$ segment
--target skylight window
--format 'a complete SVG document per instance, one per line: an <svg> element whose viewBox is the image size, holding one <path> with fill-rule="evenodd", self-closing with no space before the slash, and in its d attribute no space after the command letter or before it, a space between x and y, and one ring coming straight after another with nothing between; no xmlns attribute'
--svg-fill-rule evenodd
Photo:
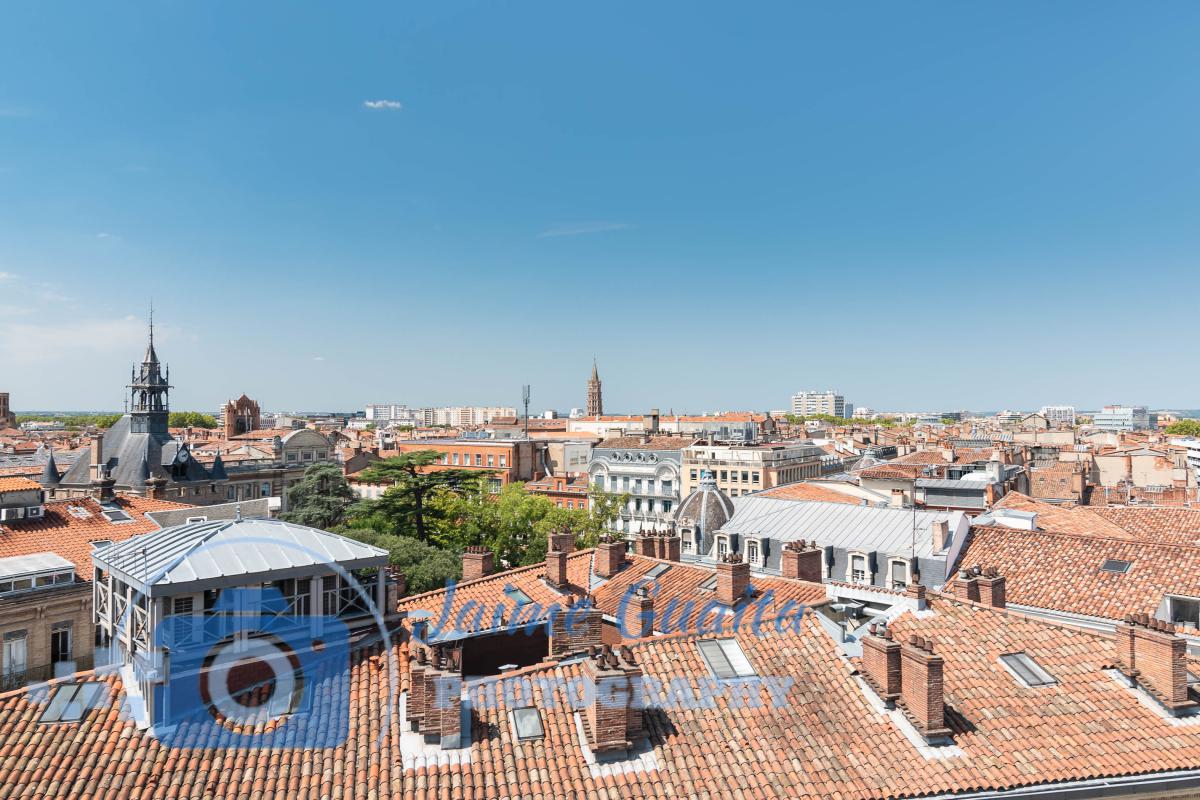
<svg viewBox="0 0 1200 800"><path fill-rule="evenodd" d="M722 639L702 640L697 643L701 653L714 676L719 679L724 679L755 676L756 672L736 640L731 638Z"/></svg>
<svg viewBox="0 0 1200 800"><path fill-rule="evenodd" d="M1113 573L1123 574L1128 572L1131 566L1131 561L1116 559L1106 559L1099 568L1103 571Z"/></svg>
<svg viewBox="0 0 1200 800"><path fill-rule="evenodd" d="M1024 652L1000 655L1000 660L1026 687L1038 687L1056 684L1056 679L1043 669L1034 659Z"/></svg>
<svg viewBox="0 0 1200 800"><path fill-rule="evenodd" d="M656 579L672 568L672 565L667 563L660 563L648 571L645 576L650 579Z"/></svg>
<svg viewBox="0 0 1200 800"><path fill-rule="evenodd" d="M77 683L65 683L56 688L40 720L42 722L75 722L80 720L85 712L94 706L104 685L97 681Z"/></svg>
<svg viewBox="0 0 1200 800"><path fill-rule="evenodd" d="M507 586L504 591L505 595L517 605L523 605L532 602L530 597L522 590L512 586Z"/></svg>
<svg viewBox="0 0 1200 800"><path fill-rule="evenodd" d="M105 519L111 523L120 523L132 521L132 517L127 513L121 509L116 507L105 507L101 512Z"/></svg>
<svg viewBox="0 0 1200 800"><path fill-rule="evenodd" d="M717 582L717 576L714 574L699 585L700 590L714 591L716 590Z"/></svg>
<svg viewBox="0 0 1200 800"><path fill-rule="evenodd" d="M512 721L518 740L527 740L540 739L544 737L544 731L538 708L530 706L515 709L512 713Z"/></svg>

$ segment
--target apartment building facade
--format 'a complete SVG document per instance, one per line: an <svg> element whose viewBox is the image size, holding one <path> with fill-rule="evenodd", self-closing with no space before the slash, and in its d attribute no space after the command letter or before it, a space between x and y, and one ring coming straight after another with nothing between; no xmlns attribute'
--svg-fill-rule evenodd
<svg viewBox="0 0 1200 800"><path fill-rule="evenodd" d="M427 473L448 469L467 469L490 473L489 484L492 491L497 492L506 485L515 482L529 481L539 477L537 450L539 443L527 440L432 439L396 443L399 452L434 451L440 456L435 463L424 468Z"/></svg>
<svg viewBox="0 0 1200 800"><path fill-rule="evenodd" d="M663 436L629 436L611 439L594 448L588 470L591 485L612 493L628 494L629 498L614 526L616 530L628 536L635 536L642 531L664 528L669 525L681 498L680 479L682 451L695 440L687 437Z"/></svg>
<svg viewBox="0 0 1200 800"><path fill-rule="evenodd" d="M791 397L791 413L799 416L828 415L839 417L847 417L847 405L843 396L832 389L824 391L799 391Z"/></svg>
<svg viewBox="0 0 1200 800"><path fill-rule="evenodd" d="M705 470L712 472L717 487L732 498L781 485L821 476L823 459L827 453L820 447L807 441L758 445L696 443L682 452L681 491L685 497L698 487Z"/></svg>

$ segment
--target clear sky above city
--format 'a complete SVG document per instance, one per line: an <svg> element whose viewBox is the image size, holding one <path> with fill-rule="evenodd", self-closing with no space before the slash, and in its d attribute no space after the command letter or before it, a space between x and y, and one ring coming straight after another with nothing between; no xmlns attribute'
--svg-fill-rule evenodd
<svg viewBox="0 0 1200 800"><path fill-rule="evenodd" d="M1200 3L1106 3L456 3L6 3L0 11L0 385L18 409L120 409L130 363L141 356L148 305L155 304L161 355L172 365L173 407L208 409L245 391L271 409L360 408L365 403L518 405L521 383L533 384L533 409L583 407L592 357L597 357L609 410L781 408L798 388L838 388L854 403L884 409L988 409L1135 402L1161 407L1200 408L1195 325L1200 224Z"/></svg>

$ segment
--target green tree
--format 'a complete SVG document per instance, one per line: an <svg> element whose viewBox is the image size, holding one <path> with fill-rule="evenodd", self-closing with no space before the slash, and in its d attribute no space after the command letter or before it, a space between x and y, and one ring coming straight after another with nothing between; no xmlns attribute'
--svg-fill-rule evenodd
<svg viewBox="0 0 1200 800"><path fill-rule="evenodd" d="M956 420L950 417L942 417L940 421L944 425L948 425L946 426L958 424L958 420Z"/></svg>
<svg viewBox="0 0 1200 800"><path fill-rule="evenodd" d="M392 484L377 501L369 501L356 509L354 515L359 524L381 531L402 535L415 535L420 541L428 541L431 518L429 506L430 497L441 491L465 491L478 490L482 480L491 474L465 469L424 470L440 461L441 454L436 451L426 450L408 452L372 464L358 474L358 479L367 483Z"/></svg>
<svg viewBox="0 0 1200 800"><path fill-rule="evenodd" d="M1165 430L1167 434L1193 437L1200 437L1200 420L1190 419L1182 419L1168 425Z"/></svg>
<svg viewBox="0 0 1200 800"><path fill-rule="evenodd" d="M460 550L471 545L484 545L504 563L512 566L538 563L545 558L548 537L551 532L569 532L574 534L577 548L594 547L628 500L628 495L614 495L595 488L590 495L590 509L574 509L559 507L546 497L527 492L523 483L512 483L495 495L485 491L471 492L442 492L434 495L430 504L438 509L437 531L431 534L433 540L449 548Z"/></svg>
<svg viewBox="0 0 1200 800"><path fill-rule="evenodd" d="M360 528L349 527L337 530L339 534L388 550L390 564L398 568L405 574L409 593L419 593L443 588L448 580L458 580L461 576L461 557L459 553L422 542L410 536L401 536Z"/></svg>
<svg viewBox="0 0 1200 800"><path fill-rule="evenodd" d="M327 530L339 525L345 520L349 508L354 504L356 497L343 475L340 466L333 464L323 463L311 466L306 470L301 480L288 489L287 496L290 510L280 515L286 521Z"/></svg>
<svg viewBox="0 0 1200 800"><path fill-rule="evenodd" d="M195 411L178 411L169 413L168 422L169 427L194 427L208 429L215 429L218 424L217 420L211 415Z"/></svg>

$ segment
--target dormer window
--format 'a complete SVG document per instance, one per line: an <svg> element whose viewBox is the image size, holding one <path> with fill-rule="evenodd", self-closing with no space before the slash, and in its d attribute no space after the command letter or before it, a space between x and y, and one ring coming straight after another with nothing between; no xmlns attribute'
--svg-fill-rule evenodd
<svg viewBox="0 0 1200 800"><path fill-rule="evenodd" d="M868 564L866 555L861 553L851 553L849 559L849 563L847 573L847 579L850 583L867 585L869 582Z"/></svg>
<svg viewBox="0 0 1200 800"><path fill-rule="evenodd" d="M909 568L910 566L908 561L904 559L890 559L888 566L888 587L894 590L902 590L906 589L910 581Z"/></svg>
<svg viewBox="0 0 1200 800"><path fill-rule="evenodd" d="M716 556L718 560L722 559L729 553L728 541L728 537L722 535L717 537L716 538Z"/></svg>

